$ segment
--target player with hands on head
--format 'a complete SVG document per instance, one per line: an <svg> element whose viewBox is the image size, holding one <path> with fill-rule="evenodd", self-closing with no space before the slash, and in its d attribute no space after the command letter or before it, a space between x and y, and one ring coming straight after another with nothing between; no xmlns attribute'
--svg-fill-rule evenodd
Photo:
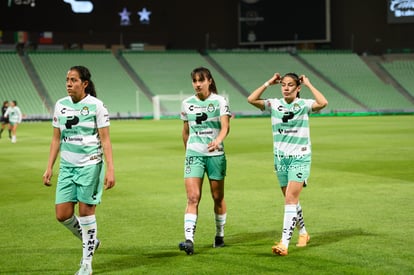
<svg viewBox="0 0 414 275"><path fill-rule="evenodd" d="M74 66L69 69L66 78L66 87L68 96L56 101L52 125L53 132L47 167L43 175L43 184L50 187L53 173L53 167L60 151L60 164L56 190L55 208L57 220L83 242L81 266L77 274L92 274L92 261L94 253L100 244L97 238L97 224L95 214L96 207L101 201L103 190L112 188L115 184L113 157L112 148L109 131L109 113L103 102L96 97L95 87L88 68L81 66ZM74 209L78 203L79 216L75 216Z"/></svg>
<svg viewBox="0 0 414 275"><path fill-rule="evenodd" d="M322 93L312 85L309 79L304 75L299 76L294 73L288 73L283 76L276 72L270 79L251 93L248 97L248 102L263 111L271 114L271 119L273 136L274 164L275 171L285 200L284 205L284 216L282 236L281 240L272 247L272 253L284 256L288 254L288 246L296 226L299 230L298 247L303 247L308 244L310 237L305 227L302 208L299 201L299 197L303 187L307 185L307 180L310 174L311 162L311 147L309 123L309 116L311 112L317 112L327 106L328 102ZM267 88L280 83L281 89L282 97L266 99L261 97ZM313 95L313 99L304 99L300 98L300 93L302 85L306 86Z"/></svg>

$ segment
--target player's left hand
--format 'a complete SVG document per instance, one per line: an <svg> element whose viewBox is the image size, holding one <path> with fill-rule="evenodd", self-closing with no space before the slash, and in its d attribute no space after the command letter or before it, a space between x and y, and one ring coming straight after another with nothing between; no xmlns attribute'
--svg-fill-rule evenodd
<svg viewBox="0 0 414 275"><path fill-rule="evenodd" d="M220 144L221 143L216 140L211 141L208 145L208 151L211 152L219 149Z"/></svg>

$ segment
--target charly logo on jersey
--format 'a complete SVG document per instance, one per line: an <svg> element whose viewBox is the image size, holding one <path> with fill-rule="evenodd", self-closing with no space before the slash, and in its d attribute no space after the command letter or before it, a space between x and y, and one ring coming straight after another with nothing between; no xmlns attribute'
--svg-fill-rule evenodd
<svg viewBox="0 0 414 275"><path fill-rule="evenodd" d="M299 112L301 110L301 106L297 103L294 103L294 104L290 109L283 106L284 105L279 105L277 108L278 111L282 112L286 112L291 111L295 113Z"/></svg>
<svg viewBox="0 0 414 275"><path fill-rule="evenodd" d="M86 106L85 106L80 110L80 114L85 116L89 114L89 108Z"/></svg>
<svg viewBox="0 0 414 275"><path fill-rule="evenodd" d="M210 113L215 111L216 108L215 107L213 103L211 103L206 107L207 106L202 106L190 105L188 108L189 111L196 111L201 112L205 111L210 112Z"/></svg>

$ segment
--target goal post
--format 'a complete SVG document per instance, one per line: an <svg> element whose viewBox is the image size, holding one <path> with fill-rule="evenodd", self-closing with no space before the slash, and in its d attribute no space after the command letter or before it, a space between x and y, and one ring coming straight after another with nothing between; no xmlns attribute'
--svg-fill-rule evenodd
<svg viewBox="0 0 414 275"><path fill-rule="evenodd" d="M183 100L193 95L194 94L186 94L181 93L177 94L168 94L156 95L152 97L153 111L153 120L159 120L163 117L170 116L179 116L181 109L181 104ZM228 95L224 92L221 93L221 95L225 97L229 100Z"/></svg>
<svg viewBox="0 0 414 275"><path fill-rule="evenodd" d="M152 97L153 109L153 116L154 120L160 120L162 116L168 116L177 115L180 113L181 109L181 102L186 98L192 96L188 94L179 93L181 94L170 94L156 95Z"/></svg>

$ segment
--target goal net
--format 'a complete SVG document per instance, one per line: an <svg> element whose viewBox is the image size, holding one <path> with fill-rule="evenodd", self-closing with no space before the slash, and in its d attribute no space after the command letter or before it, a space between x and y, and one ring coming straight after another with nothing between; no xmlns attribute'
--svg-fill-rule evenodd
<svg viewBox="0 0 414 275"><path fill-rule="evenodd" d="M183 100L193 95L194 94L185 94L179 93L181 94L169 94L157 95L152 97L153 111L153 116L154 120L159 120L164 117L179 117L181 110L181 104ZM226 97L228 101L228 95L224 93L220 94Z"/></svg>
<svg viewBox="0 0 414 275"><path fill-rule="evenodd" d="M181 108L181 104L183 100L191 96L192 95L186 94L166 94L162 95L157 95L152 97L153 109L153 116L154 120L159 120L163 117L177 116L180 114Z"/></svg>

